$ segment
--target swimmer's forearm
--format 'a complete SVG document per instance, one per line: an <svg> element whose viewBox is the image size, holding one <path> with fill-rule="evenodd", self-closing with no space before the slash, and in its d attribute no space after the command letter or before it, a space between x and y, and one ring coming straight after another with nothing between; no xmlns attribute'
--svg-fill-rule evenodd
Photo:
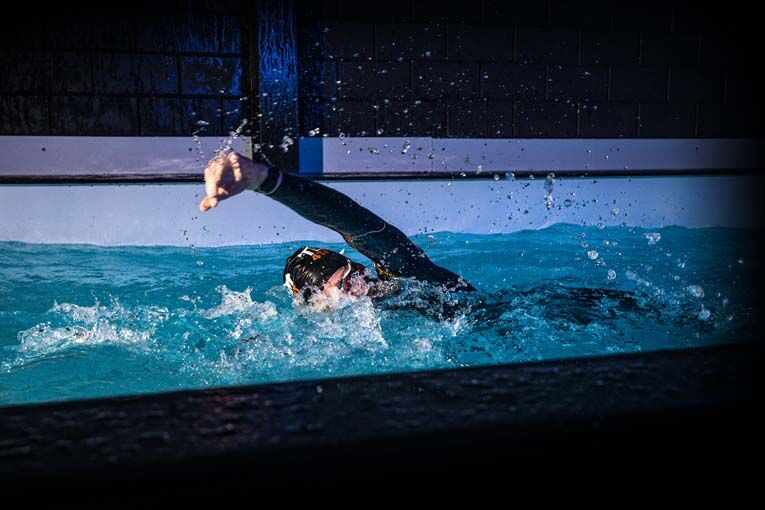
<svg viewBox="0 0 765 510"><path fill-rule="evenodd" d="M271 168L268 176L260 187L258 191L285 205L306 219L336 231L345 236L355 236L374 230L382 228L386 225L385 221L347 196L333 189L316 182Z"/></svg>

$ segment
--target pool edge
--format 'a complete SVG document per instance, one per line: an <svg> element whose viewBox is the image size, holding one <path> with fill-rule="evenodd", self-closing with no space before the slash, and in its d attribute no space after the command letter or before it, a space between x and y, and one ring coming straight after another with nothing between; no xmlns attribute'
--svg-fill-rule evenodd
<svg viewBox="0 0 765 510"><path fill-rule="evenodd" d="M542 450L548 455L553 444L557 453L586 444L612 443L632 449L640 443L642 453L653 451L640 434L672 429L689 431L674 438L674 446L722 426L740 429L754 402L754 367L761 355L756 343L511 365L284 383L0 408L0 481L66 480L91 483L97 481L199 478L220 480L256 476L271 479L281 473L296 479L316 478L319 463L321 476L355 471L358 466L388 466L414 462L444 467L443 454L453 459L478 455L483 461L501 452L523 455ZM706 451L730 437L709 434L705 447Z"/></svg>

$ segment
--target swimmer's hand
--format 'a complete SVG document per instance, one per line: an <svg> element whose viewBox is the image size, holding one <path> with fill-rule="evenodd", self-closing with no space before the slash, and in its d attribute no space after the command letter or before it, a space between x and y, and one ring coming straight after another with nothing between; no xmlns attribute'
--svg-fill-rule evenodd
<svg viewBox="0 0 765 510"><path fill-rule="evenodd" d="M267 178L268 172L267 166L234 152L217 157L210 161L204 173L206 196L199 205L200 210L204 212L217 206L218 202L236 195L248 189L257 190Z"/></svg>

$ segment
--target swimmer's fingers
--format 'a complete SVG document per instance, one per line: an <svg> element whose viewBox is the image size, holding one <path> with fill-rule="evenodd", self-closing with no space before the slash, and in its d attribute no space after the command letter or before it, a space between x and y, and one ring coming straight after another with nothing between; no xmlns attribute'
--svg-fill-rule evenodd
<svg viewBox="0 0 765 510"><path fill-rule="evenodd" d="M199 206L200 211L204 212L216 206L217 204L217 199L212 198L208 197L205 197L201 202Z"/></svg>
<svg viewBox="0 0 765 510"><path fill-rule="evenodd" d="M222 165L221 165L213 159L205 170L205 190L206 196L201 202L199 206L200 210L204 212L212 208L216 207L219 200L219 192L222 188L220 188L222 171Z"/></svg>
<svg viewBox="0 0 765 510"><path fill-rule="evenodd" d="M218 188L215 196L206 196L201 202L199 206L200 210L203 212L215 207L216 207L220 200L224 200L230 197L231 195L228 191L223 188Z"/></svg>

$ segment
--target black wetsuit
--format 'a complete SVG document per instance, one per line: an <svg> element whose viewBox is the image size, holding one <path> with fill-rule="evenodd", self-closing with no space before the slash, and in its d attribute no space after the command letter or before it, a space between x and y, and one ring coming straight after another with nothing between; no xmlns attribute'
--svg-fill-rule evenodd
<svg viewBox="0 0 765 510"><path fill-rule="evenodd" d="M458 275L432 262L420 247L416 245L401 231L343 194L319 183L269 167L268 177L258 190L288 207L306 219L338 232L348 244L373 261L380 280L387 281L397 278L410 278L444 285L450 289L471 291L476 290Z"/></svg>
<svg viewBox="0 0 765 510"><path fill-rule="evenodd" d="M343 194L321 184L270 167L268 177L259 190L309 220L340 233L346 242L373 261L380 279L386 283L401 277L443 285L452 290L475 291L474 287L454 273L433 263L426 254L399 230ZM448 293L441 292L437 286L416 286L402 296L397 290L390 292L382 291L375 297L373 288L371 298L393 298L385 303L385 309L415 311L436 320L444 320L466 314L486 326L506 322L502 314L518 307L526 308L542 305L541 313L550 320L564 320L572 324L587 324L594 320L607 320L617 313L633 313L646 307L638 302L634 293L612 289L595 289L565 286L563 281L526 289L507 290L491 294L479 293L456 300Z"/></svg>

